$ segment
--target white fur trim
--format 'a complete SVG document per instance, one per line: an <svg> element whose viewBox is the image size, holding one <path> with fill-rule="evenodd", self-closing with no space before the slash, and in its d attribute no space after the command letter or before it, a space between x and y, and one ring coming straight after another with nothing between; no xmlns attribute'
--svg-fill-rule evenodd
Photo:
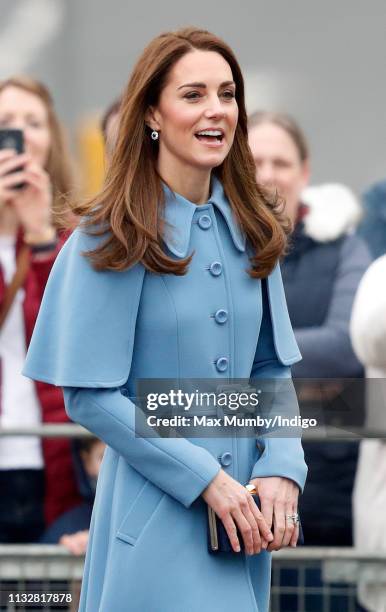
<svg viewBox="0 0 386 612"><path fill-rule="evenodd" d="M308 205L310 209L308 214L303 219L306 234L318 242L327 242L336 239L342 235L352 232L358 224L362 215L362 210L359 202L354 193L347 187L341 184L328 183L320 185L307 187L303 192L301 196L301 201Z"/></svg>
<svg viewBox="0 0 386 612"><path fill-rule="evenodd" d="M359 285L353 306L350 326L351 338L354 350L360 360L365 366L383 370L383 377L386 377L386 281L386 254L373 262L364 275Z"/></svg>

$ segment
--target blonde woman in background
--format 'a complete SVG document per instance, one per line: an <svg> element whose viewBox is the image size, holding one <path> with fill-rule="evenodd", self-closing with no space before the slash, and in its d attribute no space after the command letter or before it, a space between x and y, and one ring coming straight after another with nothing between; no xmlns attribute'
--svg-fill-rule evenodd
<svg viewBox="0 0 386 612"><path fill-rule="evenodd" d="M20 375L49 273L65 237L59 229L64 213L63 196L73 188L69 157L50 93L41 83L26 77L12 77L0 83L0 130L17 129L23 131L24 153L18 154L12 149L0 149L0 423L0 427L36 426L43 422L67 422L61 391L47 384L33 382ZM0 437L0 542L36 542L44 530L56 517L79 502L68 441L30 437ZM24 183L22 190L14 187Z"/></svg>

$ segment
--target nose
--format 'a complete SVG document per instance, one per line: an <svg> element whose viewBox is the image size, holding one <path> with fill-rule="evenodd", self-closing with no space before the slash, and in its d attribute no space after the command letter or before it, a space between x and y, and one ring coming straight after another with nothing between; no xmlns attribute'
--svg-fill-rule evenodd
<svg viewBox="0 0 386 612"><path fill-rule="evenodd" d="M225 116L225 112L216 92L216 95L210 96L208 100L207 108L205 110L205 117L210 118L220 118Z"/></svg>
<svg viewBox="0 0 386 612"><path fill-rule="evenodd" d="M276 182L276 178L274 169L271 164L263 164L257 167L257 181L267 186L274 186Z"/></svg>

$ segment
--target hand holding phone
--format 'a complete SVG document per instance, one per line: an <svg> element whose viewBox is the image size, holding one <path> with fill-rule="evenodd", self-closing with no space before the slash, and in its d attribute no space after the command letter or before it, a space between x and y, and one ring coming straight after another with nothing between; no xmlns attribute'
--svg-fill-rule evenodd
<svg viewBox="0 0 386 612"><path fill-rule="evenodd" d="M14 150L17 156L21 156L24 152L24 135L22 130L16 129L0 129L0 151L5 149L10 150ZM11 166L9 170L5 172L5 175L14 173L19 171L23 169L23 164L15 165L16 160L8 164L7 168ZM11 189L22 189L25 187L25 183L19 183L11 187Z"/></svg>

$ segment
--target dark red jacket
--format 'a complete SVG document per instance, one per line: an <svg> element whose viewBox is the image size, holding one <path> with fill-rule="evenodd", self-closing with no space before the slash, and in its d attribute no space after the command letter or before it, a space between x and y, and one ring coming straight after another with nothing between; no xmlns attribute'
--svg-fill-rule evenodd
<svg viewBox="0 0 386 612"><path fill-rule="evenodd" d="M81 502L75 479L72 457L70 447L70 440L43 438L42 442L45 470L45 483L46 487L45 502L45 516L47 525L64 512ZM25 296L23 305L26 342L27 348L30 342L46 283L52 266L59 251L65 240L66 236L62 236L55 251L37 255L30 254L30 267L24 284ZM42 382L35 382L37 393L41 408L42 423L63 423L69 420L65 412L63 398L61 389ZM4 293L4 280L0 265L0 304ZM16 247L17 254L22 244L22 234L18 235Z"/></svg>

